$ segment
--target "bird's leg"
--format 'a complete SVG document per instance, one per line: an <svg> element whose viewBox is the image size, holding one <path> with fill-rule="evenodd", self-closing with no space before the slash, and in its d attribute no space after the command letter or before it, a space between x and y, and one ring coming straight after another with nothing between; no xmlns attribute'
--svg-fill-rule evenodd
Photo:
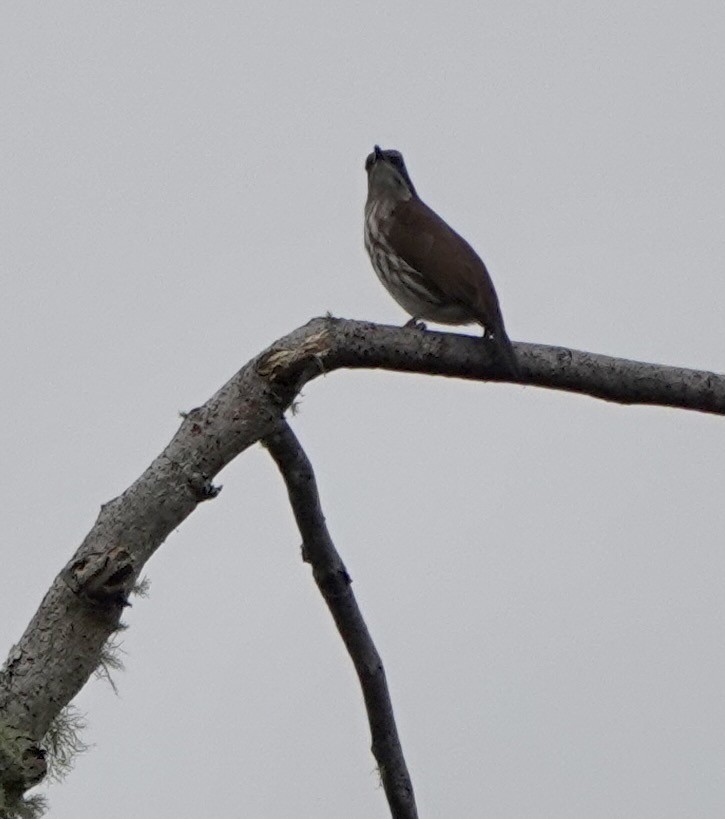
<svg viewBox="0 0 725 819"><path fill-rule="evenodd" d="M417 329L422 331L426 331L427 327L425 323L419 320L415 317L411 317L403 326L405 328L412 328Z"/></svg>

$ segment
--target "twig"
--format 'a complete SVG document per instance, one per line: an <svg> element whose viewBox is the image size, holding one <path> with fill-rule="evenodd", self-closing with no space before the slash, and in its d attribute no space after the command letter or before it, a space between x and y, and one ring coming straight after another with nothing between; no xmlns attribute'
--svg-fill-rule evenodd
<svg viewBox="0 0 725 819"><path fill-rule="evenodd" d="M283 476L297 523L303 539L303 559L311 565L314 579L331 613L356 670L362 690L372 737L372 752L376 760L393 819L416 819L417 815L412 783L406 765L396 726L382 661L375 647L351 588L351 580L329 534L322 511L313 468L298 440L285 420L281 419L278 428L263 440Z"/></svg>

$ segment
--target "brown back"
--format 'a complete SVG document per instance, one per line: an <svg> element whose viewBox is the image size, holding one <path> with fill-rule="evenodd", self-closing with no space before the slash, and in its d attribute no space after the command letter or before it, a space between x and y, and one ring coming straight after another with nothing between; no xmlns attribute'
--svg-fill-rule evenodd
<svg viewBox="0 0 725 819"><path fill-rule="evenodd" d="M459 303L471 308L472 317L484 324L487 330L494 334L503 329L503 322L497 297L491 278L483 262L470 245L430 208L417 197L397 203L386 229L388 239L394 251L451 301Z"/></svg>

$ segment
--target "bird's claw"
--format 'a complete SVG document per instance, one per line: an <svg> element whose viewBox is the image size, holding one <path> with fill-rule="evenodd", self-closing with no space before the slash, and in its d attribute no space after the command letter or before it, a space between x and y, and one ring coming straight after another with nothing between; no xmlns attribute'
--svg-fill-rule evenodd
<svg viewBox="0 0 725 819"><path fill-rule="evenodd" d="M423 321L419 321L417 318L413 317L403 325L405 328L409 328L416 329L422 331L427 331L427 325Z"/></svg>

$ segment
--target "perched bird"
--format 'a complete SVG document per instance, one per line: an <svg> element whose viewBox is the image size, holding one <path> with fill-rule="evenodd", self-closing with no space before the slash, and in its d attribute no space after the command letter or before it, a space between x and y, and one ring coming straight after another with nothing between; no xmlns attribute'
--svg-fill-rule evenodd
<svg viewBox="0 0 725 819"><path fill-rule="evenodd" d="M368 179L368 194L365 210L365 246L377 276L396 301L412 316L412 324L421 319L438 323L458 325L478 323L484 327L484 336L492 339L508 370L516 377L520 374L514 350L506 332L497 296L486 266L470 245L420 199L411 180L400 152L375 147L365 163Z"/></svg>

